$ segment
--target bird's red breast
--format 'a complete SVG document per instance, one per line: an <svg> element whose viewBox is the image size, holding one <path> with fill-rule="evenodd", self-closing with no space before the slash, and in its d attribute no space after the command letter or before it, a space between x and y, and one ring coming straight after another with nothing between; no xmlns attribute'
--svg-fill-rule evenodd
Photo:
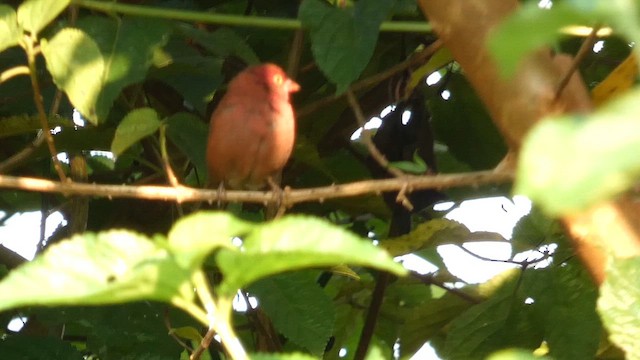
<svg viewBox="0 0 640 360"><path fill-rule="evenodd" d="M262 64L245 69L232 79L228 86L228 90L211 116L209 135L207 149L207 160L210 183L216 185L223 183L225 187L236 189L247 189L252 190L264 188L269 177L277 177L291 155L295 139L295 118L289 94L300 90L299 85L288 77L279 66L272 64Z"/></svg>

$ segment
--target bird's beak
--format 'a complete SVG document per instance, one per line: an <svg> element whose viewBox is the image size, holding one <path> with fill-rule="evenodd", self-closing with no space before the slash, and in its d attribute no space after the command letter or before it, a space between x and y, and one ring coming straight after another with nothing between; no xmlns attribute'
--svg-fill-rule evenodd
<svg viewBox="0 0 640 360"><path fill-rule="evenodd" d="M299 91L301 87L300 86L298 83L290 79L287 79L284 85L287 92L289 93L293 93Z"/></svg>

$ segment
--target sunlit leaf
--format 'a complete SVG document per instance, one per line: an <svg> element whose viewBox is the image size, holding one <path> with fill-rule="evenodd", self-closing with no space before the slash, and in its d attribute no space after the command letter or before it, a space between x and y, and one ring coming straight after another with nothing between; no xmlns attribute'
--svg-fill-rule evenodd
<svg viewBox="0 0 640 360"><path fill-rule="evenodd" d="M144 138L156 132L161 123L155 110L148 108L142 108L134 110L127 114L117 127L111 147L111 151L116 156L120 155L132 145Z"/></svg>
<svg viewBox="0 0 640 360"><path fill-rule="evenodd" d="M392 259L385 251L374 246L370 241L361 238L341 228L322 220L310 217L292 215L257 227L244 238L243 246L238 250L223 249L216 255L216 260L224 275L223 281L219 288L222 293L234 294L238 289L259 279L277 273L311 267L325 267L342 264L349 264L372 267L399 275L405 274L406 270Z"/></svg>
<svg viewBox="0 0 640 360"><path fill-rule="evenodd" d="M151 64L154 50L163 45L166 41L169 29L164 22L142 18L117 20L100 17L88 17L78 23L79 29L65 28L48 41L43 42L43 53L47 61L47 66L52 75L57 86L65 91L73 104L83 116L95 124L106 119L113 102L124 87L142 80Z"/></svg>
<svg viewBox="0 0 640 360"><path fill-rule="evenodd" d="M47 62L47 67L58 87L64 90L75 107L85 116L90 119L96 120L95 104L100 94L102 83L100 75L105 72L105 63L99 48L95 41L84 32L80 30L71 28L65 28L47 41L43 40L41 47L44 56Z"/></svg>
<svg viewBox="0 0 640 360"><path fill-rule="evenodd" d="M18 7L17 16L17 20L21 27L25 30L33 34L37 34L48 24L54 19L70 4L70 0L26 0Z"/></svg>
<svg viewBox="0 0 640 360"><path fill-rule="evenodd" d="M551 359L545 356L534 355L532 351L528 350L510 349L506 350L502 350L492 354L486 360L549 360Z"/></svg>
<svg viewBox="0 0 640 360"><path fill-rule="evenodd" d="M640 359L640 343L637 339L640 335L640 300L640 287L637 280L640 275L640 258L634 257L628 259L618 258L610 259L605 280L600 289L600 297L598 301L598 311L609 334L610 340L625 351L627 359Z"/></svg>
<svg viewBox="0 0 640 360"><path fill-rule="evenodd" d="M15 10L11 7L7 5L0 4L0 51L3 51L5 49L18 44L20 37L21 33L17 21L17 16Z"/></svg>
<svg viewBox="0 0 640 360"><path fill-rule="evenodd" d="M4 294L0 300L0 309L4 310L17 307L36 305L50 306L63 305L87 305L112 304L145 299L149 300L170 301L175 297L190 299L194 296L189 285L190 274L181 269L167 251L149 238L131 231L119 230L96 233L87 233L75 236L52 246L31 262L22 265L14 270L0 282L0 291Z"/></svg>
<svg viewBox="0 0 640 360"><path fill-rule="evenodd" d="M169 246L173 249L176 260L182 267L194 269L199 267L204 259L209 253L218 248L232 248L232 238L236 236L242 236L251 231L254 225L250 223L237 218L226 212L210 212L203 211L185 217L176 222L168 234L168 240Z"/></svg>

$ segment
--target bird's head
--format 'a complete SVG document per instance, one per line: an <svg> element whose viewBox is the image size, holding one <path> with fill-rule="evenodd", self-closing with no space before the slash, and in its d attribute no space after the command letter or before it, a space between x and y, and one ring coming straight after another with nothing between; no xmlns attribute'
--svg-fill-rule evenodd
<svg viewBox="0 0 640 360"><path fill-rule="evenodd" d="M265 93L274 96L288 100L290 94L300 90L300 86L294 80L290 79L283 69L274 64L267 63L250 67L242 71L233 81L230 87L237 86L243 87L246 86L253 86L257 85L261 88L265 90Z"/></svg>

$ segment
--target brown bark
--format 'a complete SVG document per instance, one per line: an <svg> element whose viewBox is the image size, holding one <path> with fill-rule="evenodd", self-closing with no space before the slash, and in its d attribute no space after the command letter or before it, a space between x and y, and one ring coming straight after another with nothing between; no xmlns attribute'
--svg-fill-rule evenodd
<svg viewBox="0 0 640 360"><path fill-rule="evenodd" d="M555 97L556 90L572 63L571 57L564 55L555 56L547 49L541 49L528 55L521 62L514 76L509 78L501 76L498 65L489 53L486 42L491 32L504 18L517 9L519 3L515 0L455 0L445 1L419 0L421 9L432 25L435 31L460 65L513 152L517 152L526 134L541 117L567 112L582 113L590 111L592 107L589 94L579 75L574 74L559 98ZM628 213L630 207L619 202L602 205L617 215L608 217L606 222L601 222L599 208L563 218L563 222L572 238L576 251L598 284L604 279L605 251L612 248L623 249L628 254L639 254L638 237L638 226L632 227L635 231L617 231L616 245L611 244L611 229L629 229L628 223L638 224L638 212Z"/></svg>

